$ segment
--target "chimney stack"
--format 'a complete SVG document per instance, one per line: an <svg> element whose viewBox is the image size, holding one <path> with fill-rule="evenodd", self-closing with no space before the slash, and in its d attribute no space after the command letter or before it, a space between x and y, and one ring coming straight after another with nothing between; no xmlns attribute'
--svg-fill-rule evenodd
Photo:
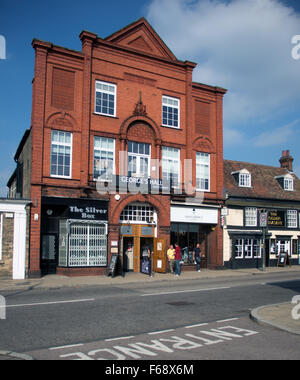
<svg viewBox="0 0 300 380"><path fill-rule="evenodd" d="M292 156L290 156L290 152L289 150L285 150L282 152L282 156L279 161L280 163L281 168L284 168L291 172L293 171L293 160L294 160Z"/></svg>

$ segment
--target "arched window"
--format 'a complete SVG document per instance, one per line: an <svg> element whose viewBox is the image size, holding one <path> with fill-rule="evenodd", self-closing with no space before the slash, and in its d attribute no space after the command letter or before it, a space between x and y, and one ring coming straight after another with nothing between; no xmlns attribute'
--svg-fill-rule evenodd
<svg viewBox="0 0 300 380"><path fill-rule="evenodd" d="M155 212L153 207L149 204L145 203L131 203L124 208L120 216L120 222L137 222L152 223L154 220L154 216Z"/></svg>

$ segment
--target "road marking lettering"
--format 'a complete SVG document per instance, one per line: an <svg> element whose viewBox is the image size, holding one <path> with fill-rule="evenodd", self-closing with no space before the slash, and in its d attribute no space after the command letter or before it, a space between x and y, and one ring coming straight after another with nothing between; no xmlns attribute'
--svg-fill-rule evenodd
<svg viewBox="0 0 300 380"><path fill-rule="evenodd" d="M207 346L220 344L225 342L229 344L241 339L257 334L259 332L231 325L220 325L216 328L208 327L204 329L203 327L209 325L206 323L201 323L196 325L190 326L176 330L172 329L149 333L142 336L132 336L108 339L94 344L99 346L94 347L89 344L84 344L57 347L47 350L53 353L63 349L65 349L54 358L80 360L122 360L143 359L159 357L162 353L166 354L177 353L204 348ZM81 345L80 351L75 349ZM230 318L236 321L238 318ZM221 323L220 320L214 323ZM121 340L124 342L115 342Z"/></svg>

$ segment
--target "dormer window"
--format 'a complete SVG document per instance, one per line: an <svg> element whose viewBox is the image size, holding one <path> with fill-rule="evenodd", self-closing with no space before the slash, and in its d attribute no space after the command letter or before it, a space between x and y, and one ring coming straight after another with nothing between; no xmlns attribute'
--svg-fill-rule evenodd
<svg viewBox="0 0 300 380"><path fill-rule="evenodd" d="M288 191L292 191L294 190L294 186L292 185L294 185L293 180L292 178L284 178L284 190Z"/></svg>
<svg viewBox="0 0 300 380"><path fill-rule="evenodd" d="M251 175L248 171L248 173L240 173L239 176L239 186L242 187L251 187Z"/></svg>
<svg viewBox="0 0 300 380"><path fill-rule="evenodd" d="M294 191L294 179L291 174L286 174L286 175L275 177L281 186L285 191Z"/></svg>
<svg viewBox="0 0 300 380"><path fill-rule="evenodd" d="M235 178L238 183L239 187L251 187L251 176L250 172L246 169L242 169L242 170L230 173L235 177Z"/></svg>

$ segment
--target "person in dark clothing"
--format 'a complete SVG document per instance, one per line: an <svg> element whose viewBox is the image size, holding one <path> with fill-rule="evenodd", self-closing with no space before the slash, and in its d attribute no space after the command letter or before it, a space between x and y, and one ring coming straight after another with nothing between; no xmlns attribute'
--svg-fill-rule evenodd
<svg viewBox="0 0 300 380"><path fill-rule="evenodd" d="M181 268L180 264L181 258L181 249L177 243L175 245L175 274L176 276L180 276L181 272Z"/></svg>
<svg viewBox="0 0 300 380"><path fill-rule="evenodd" d="M194 261L196 261L196 271L199 272L200 272L201 255L200 243L199 245L199 242L196 246L195 250L194 248L193 257Z"/></svg>

